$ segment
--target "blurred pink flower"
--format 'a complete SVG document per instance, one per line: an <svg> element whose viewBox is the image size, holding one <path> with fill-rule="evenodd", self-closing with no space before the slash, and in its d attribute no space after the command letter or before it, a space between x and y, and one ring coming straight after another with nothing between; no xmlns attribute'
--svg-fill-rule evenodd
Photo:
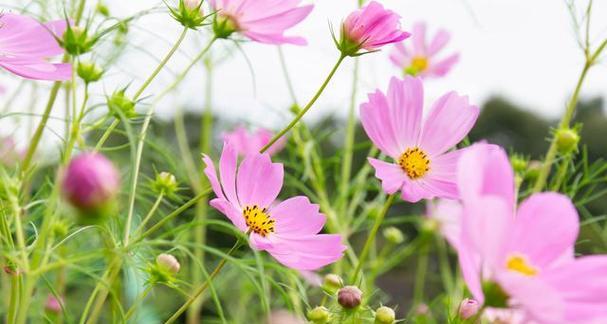
<svg viewBox="0 0 607 324"><path fill-rule="evenodd" d="M237 151L232 144L226 141L219 163L219 180L213 161L206 155L202 158L206 165L205 172L217 197L209 202L212 206L227 216L236 227L244 232L250 233L250 244L252 248L266 251L285 266L299 270L314 270L334 262L341 258L345 249L340 235L319 234L325 223L325 216L320 213L318 205L310 203L307 197L297 196L276 204L276 199L282 187L283 181L283 164L272 162L268 154L252 154L245 157L238 166Z"/></svg>
<svg viewBox="0 0 607 324"><path fill-rule="evenodd" d="M375 1L372 1L362 8L351 13L344 22L342 28L342 43L345 41L355 47L356 51L361 48L371 51L375 50L387 44L398 42L408 38L410 34L401 30L400 21L400 16L394 12L386 9L379 3Z"/></svg>
<svg viewBox="0 0 607 324"><path fill-rule="evenodd" d="M11 166L13 165L22 159L25 153L23 149L18 149L16 143L12 137L4 137L0 136L0 164L7 166Z"/></svg>
<svg viewBox="0 0 607 324"><path fill-rule="evenodd" d="M450 245L457 249L461 235L461 228L462 206L460 202L456 200L444 199L440 199L436 201L429 201L427 205L427 211L426 216L431 219L436 221L438 224L438 229L442 236L448 241Z"/></svg>
<svg viewBox="0 0 607 324"><path fill-rule="evenodd" d="M76 207L83 209L95 209L104 205L116 195L119 189L120 180L118 171L114 167L113 163L100 153L83 153L71 160L68 166L64 176L62 188L63 193L67 200Z"/></svg>
<svg viewBox="0 0 607 324"><path fill-rule="evenodd" d="M439 52L445 47L450 38L450 34L446 31L441 29L437 32L429 43L426 41L426 27L425 23L418 23L413 26L411 41L412 46L407 46L403 43L397 43L391 53L390 58L393 63L402 69L405 74L423 77L441 77L447 74L459 60L459 54L455 53L444 58L437 57Z"/></svg>
<svg viewBox="0 0 607 324"><path fill-rule="evenodd" d="M266 129L260 128L252 134L244 126L239 126L232 131L232 132L224 134L224 141L231 142L240 156L245 156L258 153L270 141L273 136L272 132ZM282 150L285 146L287 141L286 137L282 137L265 152L272 155Z"/></svg>
<svg viewBox="0 0 607 324"><path fill-rule="evenodd" d="M383 154L391 157L396 163L390 163L372 158L367 159L376 170L375 176L382 181L383 190L387 193L391 194L401 190L403 199L410 202L416 202L422 199L430 199L435 197L454 199L459 197L456 184L456 165L462 150L448 151L463 139L474 125L479 113L478 107L470 104L466 96L460 96L453 91L444 95L435 102L428 116L422 124L423 101L423 84L420 78L406 77L403 81L392 77L387 95L378 90L368 96L369 101L362 104L360 109L362 125L368 136Z"/></svg>
<svg viewBox="0 0 607 324"><path fill-rule="evenodd" d="M63 303L58 299L58 298L51 294L50 293L47 297L45 304L45 310L48 312L57 314L61 312L62 308L61 304Z"/></svg>
<svg viewBox="0 0 607 324"><path fill-rule="evenodd" d="M497 284L505 294L506 305L523 313L524 322L553 323L588 323L599 318L607 319L607 256L603 255L574 258L574 247L579 231L579 218L576 210L569 197L556 193L540 193L532 195L516 207L514 188L514 175L505 150L492 145L477 144L462 154L458 164L458 184L463 201L464 209L462 220L461 244L458 251L462 271L468 287L478 301L492 307L499 307L500 301L496 304L494 287L492 294L486 295L490 283Z"/></svg>
<svg viewBox="0 0 607 324"><path fill-rule="evenodd" d="M65 30L67 25L66 21L53 21L46 24L41 23L32 18L15 14L1 14L0 19L0 66L11 72L24 78L38 80L67 80L71 78L72 66L68 64L47 62L47 58L65 53L53 35L61 36Z"/></svg>
<svg viewBox="0 0 607 324"><path fill-rule="evenodd" d="M241 33L252 40L257 42L277 45L286 43L298 45L307 45L306 40L302 37L284 36L285 31L299 23L307 17L313 9L313 5L306 5L298 7L301 0L283 0L279 1L273 0L210 0L211 7L217 11L218 18L229 20L230 33L234 31Z"/></svg>

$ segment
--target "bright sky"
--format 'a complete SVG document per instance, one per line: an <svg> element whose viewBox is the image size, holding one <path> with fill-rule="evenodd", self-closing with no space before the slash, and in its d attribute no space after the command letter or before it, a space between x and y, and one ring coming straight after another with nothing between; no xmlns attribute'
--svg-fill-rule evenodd
<svg viewBox="0 0 607 324"><path fill-rule="evenodd" d="M453 90L470 96L471 101L480 105L491 95L502 95L519 104L547 116L558 117L564 109L564 103L572 91L583 64L582 54L577 45L565 0L380 0L385 6L401 13L403 26L408 30L415 21L427 21L431 33L439 27L449 30L453 36L447 50L461 52L461 61L447 78L426 81L426 101L433 100L445 92ZM288 121L287 108L290 104L290 99L278 60L277 47L248 42L241 45L254 70L254 80L243 54L236 51L215 70L213 103L216 111L237 121L279 128ZM318 0L310 17L289 34L306 36L310 45L306 47L284 46L289 69L299 101L304 102L310 98L331 68L338 55L329 34L328 21L336 27L355 6L356 0ZM129 54L110 72L105 82L92 91L97 93L93 100L103 100L102 95L132 82L131 88L138 86L157 64L157 60L167 52L172 41L176 39L181 27L164 13L159 13L144 18L133 27ZM308 117L313 119L330 112L345 115L349 102L353 61L349 60L342 67ZM377 88L385 89L390 77L401 72L388 61L388 50L361 57L361 71L359 103L366 98L367 93ZM175 108L183 104L200 111L204 101L203 94L205 74L202 66L198 66L185 81L179 91L162 101L157 111L162 116L169 116ZM170 83L175 73L181 70L204 45L205 31L189 34L183 47L145 94L151 95L159 92ZM607 64L603 63L591 70L584 88L583 96L607 95ZM595 1L592 38L595 45L607 37L607 1ZM108 0L115 15L123 16L152 7L160 2L144 0ZM17 80L5 74L1 81L9 90L17 85ZM222 44L214 54L223 55L226 42ZM63 123L56 123L51 126L60 133ZM585 1L577 1L580 11L585 8ZM62 109L55 110L60 117Z"/></svg>

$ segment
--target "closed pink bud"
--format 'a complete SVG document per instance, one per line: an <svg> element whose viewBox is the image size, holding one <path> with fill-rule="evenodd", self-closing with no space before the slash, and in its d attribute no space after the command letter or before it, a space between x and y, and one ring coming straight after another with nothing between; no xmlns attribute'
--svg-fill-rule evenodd
<svg viewBox="0 0 607 324"><path fill-rule="evenodd" d="M340 46L340 50L346 55L352 56L357 54L359 49L364 49L370 51L376 50L385 45L402 41L410 36L410 34L401 30L400 23L400 16L394 12L386 9L379 3L372 1L364 7L352 13L348 16L343 24Z"/></svg>
<svg viewBox="0 0 607 324"><path fill-rule="evenodd" d="M49 294L46 300L45 305L45 310L50 313L54 313L56 314L60 313L62 308L61 306L61 302L54 296L50 294Z"/></svg>
<svg viewBox="0 0 607 324"><path fill-rule="evenodd" d="M201 7L201 0L183 0L184 2L185 7L191 10L194 10L199 8L200 5Z"/></svg>
<svg viewBox="0 0 607 324"><path fill-rule="evenodd" d="M156 261L157 265L158 265L164 269L167 270L172 273L176 273L179 272L180 268L180 264L176 258L173 255L169 254L164 254L164 253L157 256Z"/></svg>
<svg viewBox="0 0 607 324"><path fill-rule="evenodd" d="M362 301L362 294L363 294L361 290L355 286L345 286L338 291L338 302L343 308L350 309L358 307Z"/></svg>
<svg viewBox="0 0 607 324"><path fill-rule="evenodd" d="M68 166L65 173L62 187L64 196L73 205L78 208L86 210L96 209L101 207L113 199L119 189L119 174L110 160L98 153L84 153L73 159Z"/></svg>
<svg viewBox="0 0 607 324"><path fill-rule="evenodd" d="M480 305L479 304L476 300L467 298L463 300L462 301L459 308L459 316L463 319L468 319L476 315L479 310Z"/></svg>

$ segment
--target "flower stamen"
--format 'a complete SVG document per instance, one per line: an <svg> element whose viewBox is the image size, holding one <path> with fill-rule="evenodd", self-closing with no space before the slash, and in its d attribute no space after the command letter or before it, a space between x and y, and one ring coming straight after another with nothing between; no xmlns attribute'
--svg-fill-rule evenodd
<svg viewBox="0 0 607 324"><path fill-rule="evenodd" d="M538 269L530 264L524 256L516 254L508 257L506 264L506 268L511 271L517 272L526 276L534 276L538 273Z"/></svg>
<svg viewBox="0 0 607 324"><path fill-rule="evenodd" d="M402 154L398 160L398 163L403 170L407 174L409 178L414 180L423 177L430 169L430 160L425 152L416 146L415 148L409 148Z"/></svg>
<svg viewBox="0 0 607 324"><path fill-rule="evenodd" d="M251 206L247 206L243 211L243 215L245 219L246 224L250 231L265 237L269 234L274 232L274 228L275 220L270 218L267 212L266 208L261 208L256 205Z"/></svg>

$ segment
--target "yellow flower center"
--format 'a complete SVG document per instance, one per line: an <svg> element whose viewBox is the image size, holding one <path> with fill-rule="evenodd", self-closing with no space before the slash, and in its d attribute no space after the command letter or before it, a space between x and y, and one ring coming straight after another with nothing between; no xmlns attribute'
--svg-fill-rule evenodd
<svg viewBox="0 0 607 324"><path fill-rule="evenodd" d="M406 173L410 179L417 179L423 177L430 169L430 161L426 153L417 147L416 147L408 149L402 154L398 160L398 163L400 166Z"/></svg>
<svg viewBox="0 0 607 324"><path fill-rule="evenodd" d="M275 220L270 218L270 217L267 213L267 208L260 209L256 204L252 206L247 206L243 211L243 215L245 219L246 224L250 231L254 232L264 237L270 233L274 233L274 228Z"/></svg>
<svg viewBox="0 0 607 324"><path fill-rule="evenodd" d="M506 266L508 270L517 272L526 276L534 276L538 273L538 269L531 265L524 256L520 255L512 255L507 259Z"/></svg>
<svg viewBox="0 0 607 324"><path fill-rule="evenodd" d="M426 57L420 56L416 56L418 57L414 57L411 61L411 67L417 71L420 72L422 72L428 68L428 60Z"/></svg>

